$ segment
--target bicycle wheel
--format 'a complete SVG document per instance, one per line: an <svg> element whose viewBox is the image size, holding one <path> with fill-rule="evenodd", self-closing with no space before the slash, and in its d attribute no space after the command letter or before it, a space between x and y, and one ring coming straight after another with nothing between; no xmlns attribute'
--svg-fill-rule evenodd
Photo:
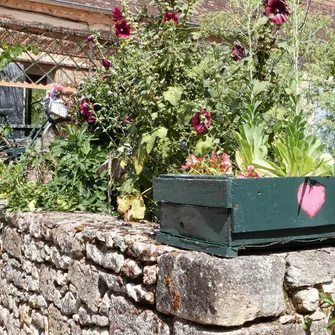
<svg viewBox="0 0 335 335"><path fill-rule="evenodd" d="M50 144L51 143L58 137L64 138L64 140L67 136L66 130L64 128L65 125L71 125L75 124L70 120L66 119L57 119L52 122L54 123L49 123L45 129L41 137L41 149L44 150L48 148Z"/></svg>

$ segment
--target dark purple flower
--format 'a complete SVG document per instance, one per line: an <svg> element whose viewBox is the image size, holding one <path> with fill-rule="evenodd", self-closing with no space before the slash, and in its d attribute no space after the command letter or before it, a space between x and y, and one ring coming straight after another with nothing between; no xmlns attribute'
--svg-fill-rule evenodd
<svg viewBox="0 0 335 335"><path fill-rule="evenodd" d="M86 122L89 124L91 123L95 123L96 121L96 119L94 115L93 117L93 112L91 112L92 114L88 116L88 118Z"/></svg>
<svg viewBox="0 0 335 335"><path fill-rule="evenodd" d="M86 116L89 116L91 112L90 111L91 103L89 102L85 99L83 99L80 104L80 113Z"/></svg>
<svg viewBox="0 0 335 335"><path fill-rule="evenodd" d="M120 10L116 7L112 10L113 16L113 21L116 22L122 19L123 16L121 10Z"/></svg>
<svg viewBox="0 0 335 335"><path fill-rule="evenodd" d="M105 58L104 57L101 61L103 67L107 70L109 70L111 64L110 61Z"/></svg>
<svg viewBox="0 0 335 335"><path fill-rule="evenodd" d="M285 1L283 0L268 0L265 10L265 14L270 17L270 21L277 25L281 24L286 21L287 21L289 13L289 8Z"/></svg>
<svg viewBox="0 0 335 335"><path fill-rule="evenodd" d="M178 19L177 14L176 12L172 12L172 13L167 12L164 14L164 18L163 20L164 22L171 21L171 20L177 23L178 23Z"/></svg>
<svg viewBox="0 0 335 335"><path fill-rule="evenodd" d="M87 37L87 41L92 42L94 39L94 35L91 35Z"/></svg>
<svg viewBox="0 0 335 335"><path fill-rule="evenodd" d="M245 56L245 49L240 45L235 45L233 49L232 48L233 57L234 61L240 61L243 56Z"/></svg>
<svg viewBox="0 0 335 335"><path fill-rule="evenodd" d="M131 26L124 20L120 22L115 24L115 32L116 36L123 38L125 38L129 37L131 30Z"/></svg>
<svg viewBox="0 0 335 335"><path fill-rule="evenodd" d="M191 121L192 125L197 133L202 133L208 130L208 129L211 125L211 116L209 112L205 109L202 110L198 112L193 116Z"/></svg>

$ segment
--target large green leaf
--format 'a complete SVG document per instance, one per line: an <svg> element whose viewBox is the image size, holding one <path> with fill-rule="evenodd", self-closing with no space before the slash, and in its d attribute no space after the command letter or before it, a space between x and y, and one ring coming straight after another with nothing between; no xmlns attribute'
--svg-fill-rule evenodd
<svg viewBox="0 0 335 335"><path fill-rule="evenodd" d="M177 106L179 103L183 92L183 88L179 86L170 86L167 91L163 92L163 96L166 101L170 102L173 106Z"/></svg>

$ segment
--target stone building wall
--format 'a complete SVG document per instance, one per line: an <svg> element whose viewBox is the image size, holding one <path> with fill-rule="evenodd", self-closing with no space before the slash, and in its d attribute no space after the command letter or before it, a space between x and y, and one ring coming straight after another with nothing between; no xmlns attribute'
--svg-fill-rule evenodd
<svg viewBox="0 0 335 335"><path fill-rule="evenodd" d="M190 252L162 245L155 241L155 227L148 224L128 224L109 216L86 213L20 213L4 215L1 220L1 229L0 324L0 335L42 334L47 335L154 335L326 335L325 316L320 310L318 291L334 292L335 269L334 264L335 248L329 247L264 255L242 256L231 259L220 258L196 252ZM311 329L304 331L303 320L312 319Z"/></svg>

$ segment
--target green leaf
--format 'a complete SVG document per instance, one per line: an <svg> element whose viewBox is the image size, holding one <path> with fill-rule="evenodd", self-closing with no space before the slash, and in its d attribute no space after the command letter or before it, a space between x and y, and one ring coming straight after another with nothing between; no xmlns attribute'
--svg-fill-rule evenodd
<svg viewBox="0 0 335 335"><path fill-rule="evenodd" d="M255 79L253 82L253 86L252 91L253 96L257 96L258 95L262 92L266 90L270 83L267 81L260 81Z"/></svg>
<svg viewBox="0 0 335 335"><path fill-rule="evenodd" d="M163 96L166 101L170 102L173 106L177 106L179 103L183 92L183 88L179 86L170 86L167 91L163 92Z"/></svg>
<svg viewBox="0 0 335 335"><path fill-rule="evenodd" d="M214 145L214 140L213 138L208 136L203 136L205 137L200 138L196 144L195 151L195 155L198 155L203 156L209 152L214 148L215 144Z"/></svg>

